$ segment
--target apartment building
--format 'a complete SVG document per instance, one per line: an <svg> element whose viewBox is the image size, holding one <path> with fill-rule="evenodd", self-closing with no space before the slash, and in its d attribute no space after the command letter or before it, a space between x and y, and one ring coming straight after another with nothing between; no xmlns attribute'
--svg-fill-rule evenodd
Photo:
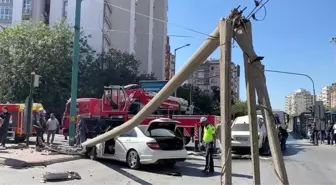
<svg viewBox="0 0 336 185"><path fill-rule="evenodd" d="M85 34L90 35L88 42L97 52L107 51L108 49L113 48L129 53L134 54L141 63L139 69L140 73L154 73L159 80L163 80L165 75L165 56L166 52L167 16L168 4L167 0L88 0L82 1L81 20L81 26L82 30ZM76 0L0 0L0 25L4 27L11 26L19 23L23 20L42 20L49 24L53 24L65 17L70 26L74 26Z"/></svg>
<svg viewBox="0 0 336 185"><path fill-rule="evenodd" d="M310 92L306 90L301 88L291 93L285 97L285 113L286 111L289 115L296 116L297 116L304 112L308 112L309 111L309 107L313 105L313 97Z"/></svg>
<svg viewBox="0 0 336 185"><path fill-rule="evenodd" d="M211 59L206 61L189 77L189 79L185 82L187 83L195 85L193 86L198 86L200 89L205 90L211 90L216 87L220 87L220 79L219 64L219 60L215 59ZM233 63L231 63L231 87L235 98L239 99L239 95L240 73L240 66Z"/></svg>
<svg viewBox="0 0 336 185"><path fill-rule="evenodd" d="M320 96L321 97L321 101L323 101L323 105L326 107L331 108L336 108L336 83L332 83L332 84L327 86L323 88L322 88Z"/></svg>
<svg viewBox="0 0 336 185"><path fill-rule="evenodd" d="M336 83L333 83L330 88L330 108L336 108Z"/></svg>
<svg viewBox="0 0 336 185"><path fill-rule="evenodd" d="M170 78L170 60L171 50L169 36L166 36L166 43L165 58L165 80L169 80Z"/></svg>
<svg viewBox="0 0 336 185"><path fill-rule="evenodd" d="M162 80L165 79L165 66L166 46L167 24L167 20L168 0L110 0L110 3L118 7L112 7L112 15L111 19L113 31L111 33L112 47L126 52L133 53L141 63L138 70L142 73L154 73L158 80ZM131 11L125 11L124 9L130 10ZM117 8L120 7L123 9Z"/></svg>
<svg viewBox="0 0 336 185"><path fill-rule="evenodd" d="M167 37L166 48L165 65L165 80L170 80L175 74L175 56L171 53L170 40L168 35Z"/></svg>
<svg viewBox="0 0 336 185"><path fill-rule="evenodd" d="M29 20L44 21L48 24L49 23L48 16L49 18L50 8L50 0L0 0L0 25L3 27L8 27L19 24L20 23L24 20Z"/></svg>

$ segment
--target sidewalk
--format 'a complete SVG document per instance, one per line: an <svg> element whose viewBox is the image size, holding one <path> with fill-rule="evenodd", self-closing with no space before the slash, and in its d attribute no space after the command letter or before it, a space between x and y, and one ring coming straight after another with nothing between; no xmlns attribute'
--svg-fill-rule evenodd
<svg viewBox="0 0 336 185"><path fill-rule="evenodd" d="M14 144L10 141L7 145L7 150L0 150L0 165L4 165L9 166L16 168L22 168L36 166L44 166L56 163L64 162L74 160L80 159L82 156L71 155L67 155L59 154L55 152L45 151L39 152L35 151L35 146L33 142L27 148L25 144L26 143ZM64 142L60 136L55 136L55 144L64 144ZM33 137L29 141L33 141L37 138Z"/></svg>

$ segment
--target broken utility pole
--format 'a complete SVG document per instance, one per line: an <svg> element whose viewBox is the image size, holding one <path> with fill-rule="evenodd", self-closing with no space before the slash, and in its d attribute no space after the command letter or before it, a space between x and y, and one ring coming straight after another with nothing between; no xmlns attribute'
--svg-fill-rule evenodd
<svg viewBox="0 0 336 185"><path fill-rule="evenodd" d="M224 19L222 19L219 24L220 28L219 27L220 35L220 58L221 56L220 65L220 102L221 122L223 126L221 128L221 144L223 149L221 153L221 182L230 185L232 184L232 168L231 145L231 42L233 34L233 30L231 21L227 21Z"/></svg>
<svg viewBox="0 0 336 185"><path fill-rule="evenodd" d="M253 82L251 83L255 86L253 90L249 87L250 90L257 91L258 98L261 103L260 107L263 107L264 111L264 118L266 123L267 137L272 155L272 159L275 167L276 174L281 185L285 185L289 184L284 162L281 150L278 136L275 124L275 120L273 115L266 84L266 80L264 72L263 67L260 61L264 58L263 57L257 56L254 50L252 40L251 22L241 17L240 19L235 19L235 26L234 33L235 39L245 55L248 56L248 60L244 59L245 66L248 66L247 70L248 78L248 82ZM256 149L254 149L252 144L251 151L252 155L254 155L253 158L254 165L259 165L259 162L255 164L257 153ZM251 106L249 112L249 120L253 120L255 113L251 114ZM249 104L255 103L255 96L253 97L247 97L249 98L253 98L253 100L249 99ZM254 173L260 173L260 170L254 170ZM256 184L258 179L254 176L254 181ZM251 133L252 137L257 133ZM253 129L253 124L249 127ZM250 132L254 132L251 129ZM248 93L251 95L251 92Z"/></svg>
<svg viewBox="0 0 336 185"><path fill-rule="evenodd" d="M139 125L148 116L158 108L160 104L166 100L175 90L179 86L216 50L220 42L221 52L220 75L220 90L221 119L222 123L217 128L221 129L219 135L221 139L222 159L222 168L221 183L227 185L232 185L232 169L231 146L231 79L231 40L234 39L243 51L246 77L247 95L250 127L252 160L253 164L253 177L254 184L261 184L260 179L260 173L258 143L257 117L256 112L256 91L258 96L258 101L264 109L262 112L266 123L268 139L271 151L277 177L280 185L288 185L288 179L281 151L271 106L267 90L263 66L260 61L264 58L257 56L253 48L252 39L251 22L243 17L237 7L231 13L227 19L221 19L219 26L214 30L196 52L185 64L182 68L157 94L151 101L147 104L130 120L112 130L87 141L82 144L83 147L93 147L97 144L104 142L117 136Z"/></svg>

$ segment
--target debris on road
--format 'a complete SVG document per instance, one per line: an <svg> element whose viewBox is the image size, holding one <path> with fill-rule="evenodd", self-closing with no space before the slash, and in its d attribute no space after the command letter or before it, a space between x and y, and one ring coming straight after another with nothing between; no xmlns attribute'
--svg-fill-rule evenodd
<svg viewBox="0 0 336 185"><path fill-rule="evenodd" d="M81 176L76 172L69 171L67 172L51 173L49 172L43 175L43 182L58 181L75 180L80 180L81 178Z"/></svg>
<svg viewBox="0 0 336 185"><path fill-rule="evenodd" d="M78 147L74 147L66 145L44 145L44 148L50 151L56 152L61 154L70 155L83 155L85 152L85 148L81 147L82 146Z"/></svg>

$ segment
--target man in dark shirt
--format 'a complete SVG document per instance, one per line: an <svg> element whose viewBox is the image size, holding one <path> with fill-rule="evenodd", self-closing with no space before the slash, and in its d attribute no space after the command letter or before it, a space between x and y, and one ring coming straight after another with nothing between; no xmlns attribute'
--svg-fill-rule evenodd
<svg viewBox="0 0 336 185"><path fill-rule="evenodd" d="M10 112L9 114L8 109L5 105L2 109L2 113L0 114L0 118L3 119L3 123L1 127L0 128L0 145L1 143L0 149L5 149L5 147L7 136L9 124L10 118Z"/></svg>

